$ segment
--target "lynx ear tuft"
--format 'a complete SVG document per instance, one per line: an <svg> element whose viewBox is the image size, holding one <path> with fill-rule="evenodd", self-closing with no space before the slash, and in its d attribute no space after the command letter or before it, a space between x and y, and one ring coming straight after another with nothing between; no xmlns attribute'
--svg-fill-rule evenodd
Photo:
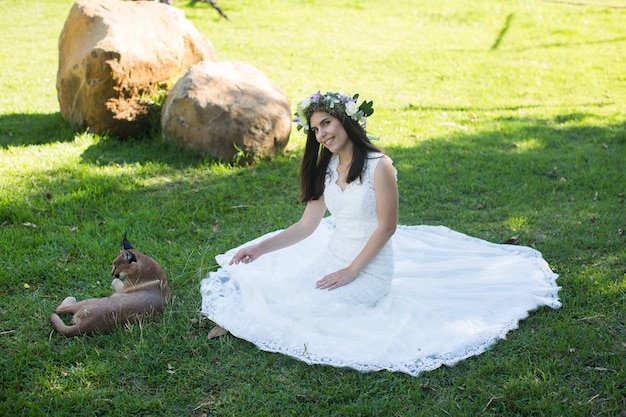
<svg viewBox="0 0 626 417"><path fill-rule="evenodd" d="M125 232L122 243L122 249L126 250L133 249L135 249L134 248L127 238L127 232Z"/></svg>
<svg viewBox="0 0 626 417"><path fill-rule="evenodd" d="M135 253L129 251L129 250L122 248L121 251L121 253L126 263L138 262L137 261L137 259Z"/></svg>

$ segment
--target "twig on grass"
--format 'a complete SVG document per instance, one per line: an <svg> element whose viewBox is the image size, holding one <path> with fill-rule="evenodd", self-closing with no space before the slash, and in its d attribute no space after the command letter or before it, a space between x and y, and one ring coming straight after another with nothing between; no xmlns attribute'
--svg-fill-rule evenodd
<svg viewBox="0 0 626 417"><path fill-rule="evenodd" d="M485 406L482 411L485 412L489 407L493 401L503 398L501 395L500 397L494 396L492 394L492 396L488 402Z"/></svg>
<svg viewBox="0 0 626 417"><path fill-rule="evenodd" d="M38 207L34 206L29 200L28 197L25 197L25 200L28 206L36 210L41 211L47 211L48 209Z"/></svg>

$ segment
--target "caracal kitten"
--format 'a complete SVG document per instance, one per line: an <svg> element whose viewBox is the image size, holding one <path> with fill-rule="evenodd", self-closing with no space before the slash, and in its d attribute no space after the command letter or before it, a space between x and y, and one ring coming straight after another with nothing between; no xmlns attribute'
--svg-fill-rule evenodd
<svg viewBox="0 0 626 417"><path fill-rule="evenodd" d="M158 317L167 304L168 297L170 292L166 276L160 265L153 259L135 250L127 239L125 233L120 253L112 262L112 275L116 277L112 282L112 287L115 291L110 297L87 299L79 302L73 297L66 297L50 318L55 329L67 337L73 337L79 335L90 335L111 333L118 325L135 322L144 318L154 318ZM72 325L66 325L58 315L73 314ZM123 283L119 278L124 279Z"/></svg>

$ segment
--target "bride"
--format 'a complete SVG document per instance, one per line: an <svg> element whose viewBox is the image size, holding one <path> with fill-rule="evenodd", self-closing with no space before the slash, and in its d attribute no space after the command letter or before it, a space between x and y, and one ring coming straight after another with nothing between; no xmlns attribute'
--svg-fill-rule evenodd
<svg viewBox="0 0 626 417"><path fill-rule="evenodd" d="M490 348L532 310L544 305L559 309L557 278L539 252L527 247L495 244L461 234L441 226L398 226L398 191L395 169L390 158L373 145L365 129L365 121L373 112L373 103L332 92L318 93L299 102L294 120L307 137L300 173L301 199L306 207L300 220L286 229L270 233L216 258L221 267L201 282L202 313L218 325L211 335L230 333L253 343L263 350L283 353L307 362L372 371L386 369L415 375L444 365L450 365Z"/></svg>

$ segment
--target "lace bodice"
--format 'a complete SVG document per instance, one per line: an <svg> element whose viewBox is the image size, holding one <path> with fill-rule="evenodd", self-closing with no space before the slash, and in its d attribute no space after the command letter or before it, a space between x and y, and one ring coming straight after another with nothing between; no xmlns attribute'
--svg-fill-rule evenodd
<svg viewBox="0 0 626 417"><path fill-rule="evenodd" d="M337 227L341 229L341 236L360 240L367 239L376 227L378 223L376 212L376 203L374 185L374 171L383 154L372 154L371 159L367 159L362 178L349 183L343 191L337 183L339 178L337 170L339 158L335 155L330 161L326 175L324 196L327 208L336 221Z"/></svg>

